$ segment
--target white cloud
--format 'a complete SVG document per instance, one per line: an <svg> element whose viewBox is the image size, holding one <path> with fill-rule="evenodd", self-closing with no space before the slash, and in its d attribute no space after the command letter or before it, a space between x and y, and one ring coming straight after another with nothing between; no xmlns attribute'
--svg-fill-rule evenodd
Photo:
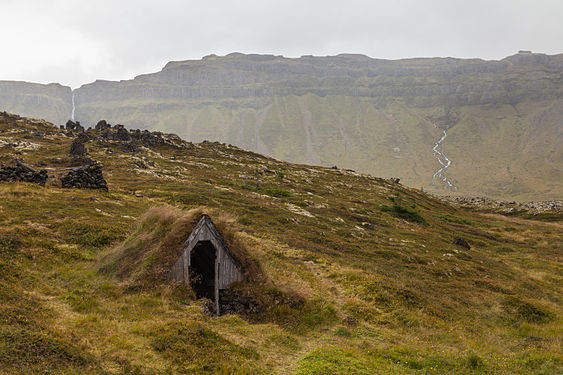
<svg viewBox="0 0 563 375"><path fill-rule="evenodd" d="M479 57L496 60L523 48L552 54L562 52L563 28L559 19L563 11L563 1L488 0L461 1L449 0L398 0L392 1L324 0L234 0L230 1L130 0L53 0L0 0L0 45L3 50L0 60L0 78L46 82L57 81L74 87L98 79L127 79L139 74L160 70L167 61L198 58L211 53L226 54L235 51L299 56L304 54L331 55L346 52L361 53L380 58L397 58L423 56Z"/></svg>

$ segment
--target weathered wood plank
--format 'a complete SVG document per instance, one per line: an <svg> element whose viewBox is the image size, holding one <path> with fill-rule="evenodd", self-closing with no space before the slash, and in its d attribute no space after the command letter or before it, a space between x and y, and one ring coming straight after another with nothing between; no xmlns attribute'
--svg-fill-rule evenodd
<svg viewBox="0 0 563 375"><path fill-rule="evenodd" d="M245 278L240 266L233 256L229 252L220 234L211 220L208 215L203 215L197 225L184 243L178 259L171 269L171 278L189 284L189 276L191 264L191 255L194 248L199 242L209 241L215 250L214 285L214 295L216 310L219 314L219 290L228 288L234 282L241 281Z"/></svg>

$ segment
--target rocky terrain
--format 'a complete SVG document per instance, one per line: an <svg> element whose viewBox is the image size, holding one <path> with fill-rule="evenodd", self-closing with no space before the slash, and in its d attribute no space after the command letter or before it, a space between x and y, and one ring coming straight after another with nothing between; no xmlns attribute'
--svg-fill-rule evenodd
<svg viewBox="0 0 563 375"><path fill-rule="evenodd" d="M15 155L33 170L44 169L50 177L44 185L17 180L0 181L0 374L263 374L323 375L342 374L555 374L560 372L563 309L561 236L562 210L556 207L539 215L525 207L507 213L502 206L484 209L452 204L402 184L398 178L383 179L346 169L288 163L219 142L189 143L172 134L138 131L99 120L94 127L56 126L45 121L0 113L0 163L8 165ZM229 239L229 246L244 250L249 263L259 268L261 277L235 285L222 295L225 314L219 317L210 316L205 299L196 299L191 287L151 277L169 273L155 249L181 249L195 212L207 213ZM98 176L100 165L108 190L84 187L85 174ZM80 183L64 189L56 181L65 175Z"/></svg>
<svg viewBox="0 0 563 375"><path fill-rule="evenodd" d="M542 212L545 211L554 211L563 209L563 201L559 200L541 201L520 202L512 201L501 201L495 200L485 197L470 197L448 196L441 196L438 198L464 206L474 206L480 208L495 209L499 209L507 212L511 212L517 210L530 210Z"/></svg>
<svg viewBox="0 0 563 375"><path fill-rule="evenodd" d="M407 185L442 194L488 196L497 199L522 201L560 199L563 189L563 160L561 123L563 119L563 55L520 53L498 61L473 59L435 58L392 60L375 59L360 55L290 58L268 55L246 55L235 53L222 57L211 55L201 60L170 62L159 72L117 82L99 81L84 85L73 92L75 120L92 127L101 118L135 128L173 132L190 141L221 141L287 161L352 169L382 177L398 177ZM0 99L0 108L22 113L15 95L28 89L18 91L12 83L0 83L8 94ZM71 116L71 97L65 93L66 104L57 115L58 124L63 123ZM434 178L446 159L449 165L439 178ZM44 97L43 91L35 95Z"/></svg>

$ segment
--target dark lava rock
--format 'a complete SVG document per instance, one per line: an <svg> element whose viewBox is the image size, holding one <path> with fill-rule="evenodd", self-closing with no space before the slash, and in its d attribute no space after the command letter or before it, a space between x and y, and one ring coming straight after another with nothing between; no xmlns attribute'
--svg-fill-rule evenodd
<svg viewBox="0 0 563 375"><path fill-rule="evenodd" d="M164 141L161 135L161 134L156 133L152 133L148 131L143 131L140 136L140 142L144 145L150 147L155 147L160 145L164 143Z"/></svg>
<svg viewBox="0 0 563 375"><path fill-rule="evenodd" d="M102 168L98 163L84 167L79 167L68 172L69 173L61 178L61 186L64 188L71 188L96 189L100 189L108 191L107 183L104 178L102 172Z"/></svg>
<svg viewBox="0 0 563 375"><path fill-rule="evenodd" d="M121 125L116 125L117 131L113 136L113 139L117 141L128 142L132 140L130 133Z"/></svg>
<svg viewBox="0 0 563 375"><path fill-rule="evenodd" d="M39 171L37 171L17 159L15 166L4 166L0 167L0 181L13 181L28 182L37 183L44 186L46 181L48 177L47 171L43 169Z"/></svg>
<svg viewBox="0 0 563 375"><path fill-rule="evenodd" d="M78 138L75 138L71 144L70 148L69 155L75 157L80 157L88 154L88 153L85 146L83 141L81 138L77 137Z"/></svg>
<svg viewBox="0 0 563 375"><path fill-rule="evenodd" d="M124 142L121 144L121 148L124 152L128 152L135 153L139 151L139 146L138 142L134 139L131 140L127 142Z"/></svg>
<svg viewBox="0 0 563 375"><path fill-rule="evenodd" d="M109 124L104 120L100 120L96 125L94 130L101 131L111 128L111 125Z"/></svg>
<svg viewBox="0 0 563 375"><path fill-rule="evenodd" d="M81 126L80 122L74 122L70 120L68 120L65 126L67 130L78 131L82 132L84 131L84 127Z"/></svg>
<svg viewBox="0 0 563 375"><path fill-rule="evenodd" d="M361 225L364 228L371 230L375 230L375 226L372 224L368 222L362 222Z"/></svg>
<svg viewBox="0 0 563 375"><path fill-rule="evenodd" d="M452 244L458 245L463 247L469 250L471 247L466 240L460 237L455 237L453 241L452 240Z"/></svg>
<svg viewBox="0 0 563 375"><path fill-rule="evenodd" d="M134 161L133 164L138 167L142 169L147 169L147 165L141 161Z"/></svg>
<svg viewBox="0 0 563 375"><path fill-rule="evenodd" d="M219 295L220 315L231 314L236 314L245 316L258 313L263 310L262 306L251 296L236 292L231 289L219 290Z"/></svg>

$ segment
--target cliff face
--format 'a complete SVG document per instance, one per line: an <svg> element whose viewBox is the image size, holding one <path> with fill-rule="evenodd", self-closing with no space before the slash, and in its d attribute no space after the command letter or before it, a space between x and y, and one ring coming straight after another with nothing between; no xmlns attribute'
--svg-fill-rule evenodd
<svg viewBox="0 0 563 375"><path fill-rule="evenodd" d="M159 72L117 82L97 81L75 91L76 119L89 126L102 119L136 128L174 132L191 141L217 140L293 162L336 165L384 177L400 177L404 183L442 193L485 194L496 198L535 199L558 198L563 190L562 122L563 118L563 55L519 54L495 62L476 59L424 58L389 61L354 55L291 58L269 55L246 55L235 53L223 57L209 56L197 61L170 62ZM435 175L447 160L452 161L441 174ZM447 136L437 145L445 130ZM446 176L453 188L441 178Z"/></svg>
<svg viewBox="0 0 563 375"><path fill-rule="evenodd" d="M161 72L139 76L133 80L116 82L98 81L82 87L78 91L83 103L102 101L120 101L125 98L132 99L157 98L165 99L232 98L246 98L314 94L320 96L339 95L380 98L404 98L416 106L515 103L527 99L541 99L561 95L562 85L563 55L550 56L533 54L512 56L500 61L467 60L447 58L413 59L392 61L372 59L362 55L340 55L332 57L304 57L293 59L276 56L232 54L224 57L207 57L199 61L172 62L167 64Z"/></svg>
<svg viewBox="0 0 563 375"><path fill-rule="evenodd" d="M11 81L0 81L0 110L25 116L45 119L56 124L62 124L68 120L70 116L72 108L71 99L72 94L70 88L56 83L45 85L25 82Z"/></svg>

